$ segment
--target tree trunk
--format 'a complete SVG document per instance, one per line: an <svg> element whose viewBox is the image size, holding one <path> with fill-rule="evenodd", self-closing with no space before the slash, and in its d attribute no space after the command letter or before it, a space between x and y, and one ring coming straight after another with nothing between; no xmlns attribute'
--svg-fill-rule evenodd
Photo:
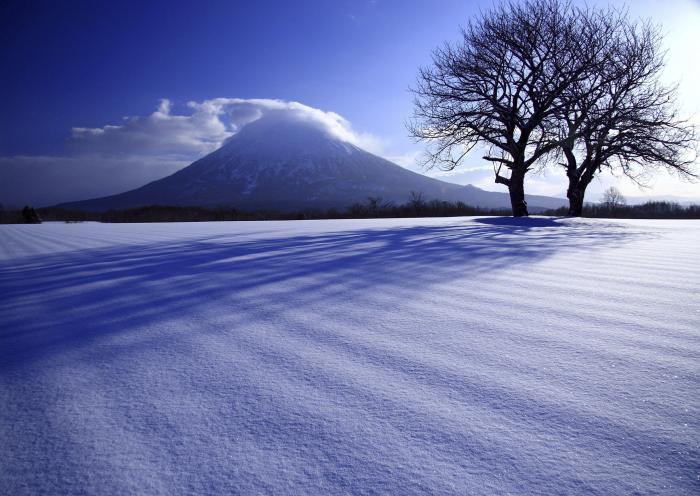
<svg viewBox="0 0 700 496"><path fill-rule="evenodd" d="M514 171L512 171L508 186L510 197L513 217L521 217L528 216L527 203L525 199L524 186L524 174Z"/></svg>
<svg viewBox="0 0 700 496"><path fill-rule="evenodd" d="M567 192L567 196L569 200L569 207L568 216L573 217L581 217L583 209L585 193L588 186L592 180L596 171L600 167L590 160L586 160L585 164L586 166L582 173L578 175L569 171L569 186Z"/></svg>
<svg viewBox="0 0 700 496"><path fill-rule="evenodd" d="M498 171L496 172L495 183L504 185L508 187L510 196L513 217L519 217L528 216L527 204L525 200L524 187L524 179L525 173L511 169L511 174L509 178L500 175Z"/></svg>
<svg viewBox="0 0 700 496"><path fill-rule="evenodd" d="M581 217L582 215L585 191L585 186L574 185L570 186L567 192L567 196L569 200L569 204L568 217Z"/></svg>

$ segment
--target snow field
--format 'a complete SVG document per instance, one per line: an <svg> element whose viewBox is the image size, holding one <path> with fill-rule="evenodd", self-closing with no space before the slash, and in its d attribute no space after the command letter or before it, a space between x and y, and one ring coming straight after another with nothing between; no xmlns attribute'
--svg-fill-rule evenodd
<svg viewBox="0 0 700 496"><path fill-rule="evenodd" d="M166 224L56 224L0 226L0 492L8 494L180 494L203 493L282 494L697 494L700 489L700 359L700 223L694 222L470 218Z"/></svg>

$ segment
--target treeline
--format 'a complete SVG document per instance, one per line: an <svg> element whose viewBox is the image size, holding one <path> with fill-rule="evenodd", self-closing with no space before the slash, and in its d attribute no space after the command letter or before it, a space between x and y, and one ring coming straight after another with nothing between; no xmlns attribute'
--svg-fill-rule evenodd
<svg viewBox="0 0 700 496"><path fill-rule="evenodd" d="M293 212L270 210L247 211L234 208L220 208L153 206L122 210L112 210L99 214L99 221L112 223L129 222L176 222L286 220L336 219L389 218L466 216L491 215L495 216L509 215L510 211L506 209L485 209L469 206L461 202L456 203L437 200L396 205L389 202L383 202L379 199L370 198L365 203L355 203L345 210L333 209L309 209Z"/></svg>
<svg viewBox="0 0 700 496"><path fill-rule="evenodd" d="M42 222L42 219L39 213L32 207L26 206L20 210L21 209L6 209L0 204L0 224L38 224Z"/></svg>
<svg viewBox="0 0 700 496"><path fill-rule="evenodd" d="M398 205L371 198L363 203L355 203L345 210L331 209L311 209L295 212L286 212L271 210L247 211L234 208L217 208L162 206L149 206L137 208L102 212L89 212L52 208L12 210L0 208L0 224L37 223L43 221L77 222L92 221L111 223L233 221L334 219L393 218L471 216L509 216L511 211L504 209L487 209L470 206L460 202L414 200ZM633 206L625 205L588 204L583 207L583 217L596 218L668 219L700 219L700 205L683 206L677 203L655 201ZM544 211L542 215L564 217L568 215L568 208L561 208Z"/></svg>
<svg viewBox="0 0 700 496"><path fill-rule="evenodd" d="M231 208L175 207L167 206L153 206L122 210L112 210L97 215L93 220L115 223L124 222L179 222L224 221L287 220L391 218L479 216L510 216L510 209L488 209L470 206L462 202L434 201L413 201L398 205L371 198L363 203L355 203L345 210L331 209L311 209L295 212L286 212L271 210L248 211ZM700 219L700 205L683 206L677 203L654 201L638 205L623 205L587 204L583 210L583 217L597 218L664 219ZM568 207L563 207L558 209L545 211L542 215L561 217L568 217Z"/></svg>
<svg viewBox="0 0 700 496"><path fill-rule="evenodd" d="M164 222L242 221L273 220L391 218L424 217L473 216L496 216L509 215L510 211L506 209L486 209L467 205L461 202L451 202L435 200L426 201L416 194L408 203L398 205L375 198L369 198L366 202L353 204L345 210L335 209L306 209L302 211L288 212L276 210L262 210L250 211L227 207L214 208L166 206L155 205L129 209L111 210L104 212L88 212L55 208L45 208L37 209L38 217L45 221L79 222L92 221L111 223ZM21 210L8 210L0 207L0 224L28 223Z"/></svg>
<svg viewBox="0 0 700 496"><path fill-rule="evenodd" d="M674 202L653 201L642 204L636 205L618 205L612 206L604 204L587 204L583 206L582 217L593 218L615 218L638 219L700 219L700 205L696 205L684 206ZM562 208L545 211L542 215L557 216L567 216L569 208L563 206Z"/></svg>

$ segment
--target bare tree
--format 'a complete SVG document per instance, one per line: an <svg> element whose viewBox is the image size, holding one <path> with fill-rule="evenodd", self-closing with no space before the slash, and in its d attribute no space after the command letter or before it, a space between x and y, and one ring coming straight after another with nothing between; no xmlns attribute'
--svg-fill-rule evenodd
<svg viewBox="0 0 700 496"><path fill-rule="evenodd" d="M613 210L621 206L623 206L627 203L625 198L619 190L615 186L611 186L603 192L602 202L609 210Z"/></svg>
<svg viewBox="0 0 700 496"><path fill-rule="evenodd" d="M370 216L374 217L378 217L380 213L384 210L388 209L394 204L390 201L385 201L380 197L367 197L366 206L368 212Z"/></svg>
<svg viewBox="0 0 700 496"><path fill-rule="evenodd" d="M414 191L410 191L408 203L418 217L421 215L427 204L427 203L422 192Z"/></svg>
<svg viewBox="0 0 700 496"><path fill-rule="evenodd" d="M664 66L660 31L650 23L630 23L626 12L608 8L604 10L589 10L578 18L582 31L605 33L607 42L602 46L598 42L587 50L594 51L600 59L587 78L568 86L562 95L558 122L563 165L568 179L569 216L581 216L586 188L598 172L605 169L621 173L643 186L651 170L662 167L686 178L697 177L692 168L695 158L695 128L678 117L675 107L675 88L663 86L659 79Z"/></svg>
<svg viewBox="0 0 700 496"><path fill-rule="evenodd" d="M414 117L407 127L415 138L430 142L426 164L451 169L462 163L468 153L478 145L485 146L489 152L483 159L494 163L495 181L508 187L514 217L528 215L524 189L525 176L532 169L540 166L550 153L558 148L555 117L561 113L561 106L567 104L567 90L572 84L589 79L589 75L601 61L595 50L596 46L606 44L605 37L587 30L580 32L582 11L569 3L557 0L526 0L505 2L473 19L462 31L462 39L457 44L447 44L433 53L433 66L420 70L416 88ZM507 178L499 172L504 166L510 172Z"/></svg>

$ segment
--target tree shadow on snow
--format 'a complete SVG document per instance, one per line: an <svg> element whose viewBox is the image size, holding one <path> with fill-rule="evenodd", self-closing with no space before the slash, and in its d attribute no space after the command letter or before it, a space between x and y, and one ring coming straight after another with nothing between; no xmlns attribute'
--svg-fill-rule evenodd
<svg viewBox="0 0 700 496"><path fill-rule="evenodd" d="M382 227L327 233L239 240L234 233L206 236L197 239L142 245L118 246L52 255L0 264L5 319L0 334L0 370L65 350L74 350L96 340L188 313L222 299L232 299L233 312L259 300L271 299L269 307L283 311L286 305L309 305L322 300L364 298L370 288L394 295L397 300L428 290L431 285L508 268L513 269L570 249L590 249L624 242L636 233L606 229L604 225L564 224L548 219L479 219L442 226Z"/></svg>
<svg viewBox="0 0 700 496"><path fill-rule="evenodd" d="M515 228L519 228L524 229L542 227L565 227L567 224L559 220L546 217L522 217L518 218L512 217L487 217L475 219L475 221L481 224L497 226L511 226Z"/></svg>

